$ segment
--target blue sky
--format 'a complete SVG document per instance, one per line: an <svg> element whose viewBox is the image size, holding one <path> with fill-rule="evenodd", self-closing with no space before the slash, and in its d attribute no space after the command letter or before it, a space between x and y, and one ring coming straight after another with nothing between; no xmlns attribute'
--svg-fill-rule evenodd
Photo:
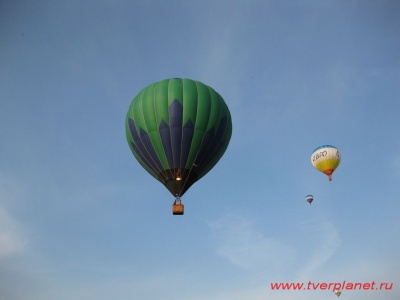
<svg viewBox="0 0 400 300"><path fill-rule="evenodd" d="M394 282L392 291L344 291L340 299L394 299L400 297L400 208L398 190L400 179L400 20L400 2L387 0L223 1L150 1L14 1L0 1L0 282L0 300L140 299L145 300L337 299L331 291L271 291L270 282ZM142 169L131 154L125 138L124 121L130 102L140 90L153 82L172 77L192 78L211 86L223 96L232 113L233 133L228 150L213 170L184 195L185 215L181 217L171 215L172 195ZM342 152L342 161L331 182L311 166L310 157L314 148L325 144L335 145ZM315 196L311 206L304 200L309 193Z"/></svg>

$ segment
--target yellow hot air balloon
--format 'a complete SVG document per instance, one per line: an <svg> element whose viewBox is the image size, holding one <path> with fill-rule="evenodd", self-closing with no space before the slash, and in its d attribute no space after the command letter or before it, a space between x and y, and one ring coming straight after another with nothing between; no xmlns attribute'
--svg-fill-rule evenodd
<svg viewBox="0 0 400 300"><path fill-rule="evenodd" d="M314 150L311 156L311 162L314 167L321 172L327 175L330 182L332 179L332 174L339 165L341 160L341 155L339 151L336 147L329 145L324 145L319 147Z"/></svg>

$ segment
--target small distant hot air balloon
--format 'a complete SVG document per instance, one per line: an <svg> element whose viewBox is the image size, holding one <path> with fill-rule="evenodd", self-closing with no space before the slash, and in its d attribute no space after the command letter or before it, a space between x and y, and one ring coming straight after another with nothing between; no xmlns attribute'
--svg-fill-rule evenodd
<svg viewBox="0 0 400 300"><path fill-rule="evenodd" d="M334 293L339 297L340 296L342 292L340 290L336 289L335 288Z"/></svg>
<svg viewBox="0 0 400 300"><path fill-rule="evenodd" d="M339 151L336 147L329 145L325 145L319 147L314 150L311 156L311 161L313 166L318 170L323 173L327 175L330 182L332 179L332 174L339 165L341 160L341 155Z"/></svg>
<svg viewBox="0 0 400 300"><path fill-rule="evenodd" d="M173 215L183 215L183 206L181 202L181 196L196 182L209 172L217 163L223 155L227 148L232 134L232 125L230 112L222 97L212 88L200 82L189 79L172 78L159 81L152 84L141 90L133 100L127 113L125 123L127 140L132 153L144 169L165 186L176 199L172 207Z"/></svg>
<svg viewBox="0 0 400 300"><path fill-rule="evenodd" d="M312 195L308 195L306 196L306 200L311 206L311 204L313 201L314 197Z"/></svg>

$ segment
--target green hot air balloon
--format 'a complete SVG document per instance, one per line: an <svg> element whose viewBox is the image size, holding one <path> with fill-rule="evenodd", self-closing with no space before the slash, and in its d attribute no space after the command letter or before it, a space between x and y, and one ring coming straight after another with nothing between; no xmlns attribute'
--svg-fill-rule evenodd
<svg viewBox="0 0 400 300"><path fill-rule="evenodd" d="M126 134L128 143L133 154L143 168L166 187L176 199L173 206L173 214L183 214L183 207L180 198L193 184L209 172L216 164L227 149L232 133L232 125L230 112L222 97L212 88L200 82L188 79L173 78L156 82L141 90L131 103L126 118Z"/></svg>

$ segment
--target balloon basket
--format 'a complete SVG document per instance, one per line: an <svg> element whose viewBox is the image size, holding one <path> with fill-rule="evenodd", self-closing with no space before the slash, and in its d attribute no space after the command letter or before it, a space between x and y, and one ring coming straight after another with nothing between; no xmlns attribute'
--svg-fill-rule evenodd
<svg viewBox="0 0 400 300"><path fill-rule="evenodd" d="M173 215L183 215L184 213L184 206L181 202L181 201L180 197L177 197L174 202L172 206L172 211Z"/></svg>
<svg viewBox="0 0 400 300"><path fill-rule="evenodd" d="M174 203L172 206L172 211L173 215L183 215L184 213L184 206L185 205L181 204Z"/></svg>

